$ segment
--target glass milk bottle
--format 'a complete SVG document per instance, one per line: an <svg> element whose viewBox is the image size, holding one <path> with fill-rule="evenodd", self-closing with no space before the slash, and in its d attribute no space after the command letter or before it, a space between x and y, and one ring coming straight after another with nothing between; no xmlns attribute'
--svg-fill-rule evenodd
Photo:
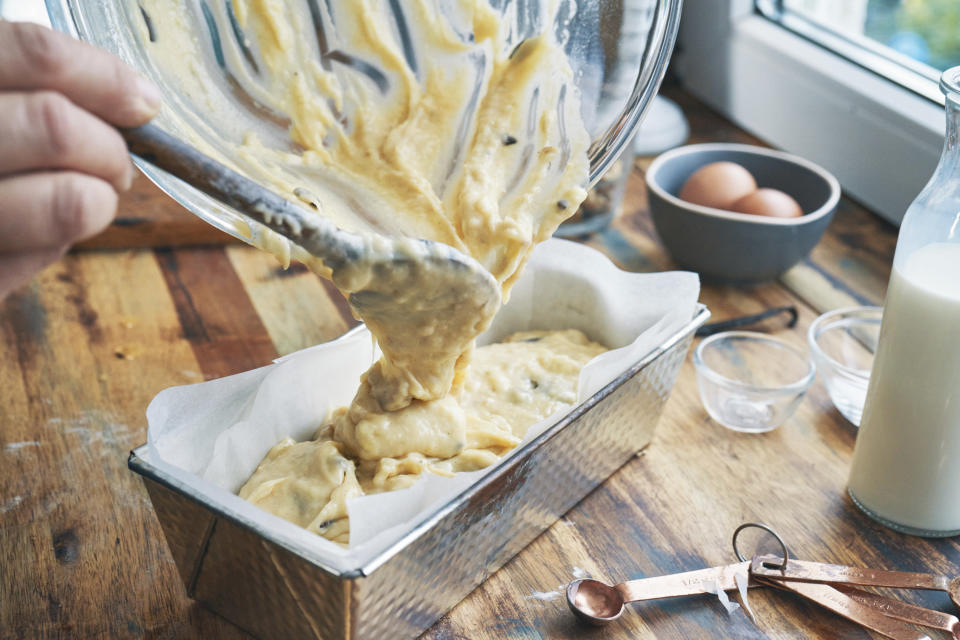
<svg viewBox="0 0 960 640"><path fill-rule="evenodd" d="M854 502L869 515L893 529L921 536L951 536L960 534L960 66L943 72L940 85L946 96L946 137L943 153L932 178L907 211L900 230L884 311L880 337L847 488Z"/></svg>

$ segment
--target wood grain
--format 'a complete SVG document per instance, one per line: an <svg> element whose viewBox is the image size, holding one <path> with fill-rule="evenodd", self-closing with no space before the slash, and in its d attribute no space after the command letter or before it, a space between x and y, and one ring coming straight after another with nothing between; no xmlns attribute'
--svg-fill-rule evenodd
<svg viewBox="0 0 960 640"><path fill-rule="evenodd" d="M70 257L43 272L32 284L6 300L2 312L0 425L0 637L139 637L157 630L174 636L211 635L228 638L234 630L207 613L200 615L186 599L141 483L124 469L127 452L145 438L143 408L160 387L195 381L198 365L187 342L182 339L179 322L153 255L146 251ZM126 287L116 286L120 274L129 279Z"/></svg>
<svg viewBox="0 0 960 640"><path fill-rule="evenodd" d="M232 266L250 296L251 300L279 354L286 354L333 339L360 323L350 315L346 302L340 294L324 280L318 278L301 263L292 263L286 270L272 255L242 247L231 247L226 251Z"/></svg>
<svg viewBox="0 0 960 640"><path fill-rule="evenodd" d="M220 231L189 212L166 195L143 175L138 173L130 191L121 195L118 207L118 215L111 225L101 233L76 245L74 251L109 249L192 246L239 244L239 240Z"/></svg>
<svg viewBox="0 0 960 640"><path fill-rule="evenodd" d="M247 292L222 248L166 249L156 251L158 262L175 306L184 337L189 341L206 378L215 378L233 374L268 364L276 357L277 351Z"/></svg>
<svg viewBox="0 0 960 640"><path fill-rule="evenodd" d="M244 638L243 632L192 603L186 596L141 482L125 468L127 451L145 441L144 408L160 389L259 367L277 356L338 335L355 323L342 298L301 267L282 271L272 258L244 246L184 247L182 231L160 220L153 229L174 229L172 235L138 233L139 246L175 248L75 252L0 304L0 638ZM832 406L821 383L817 381L791 421L768 435L744 435L723 429L707 417L699 401L694 371L686 362L652 444L424 634L430 639L555 638L869 638L862 629L787 594L756 590L751 595L757 627L737 611L729 617L711 596L633 605L620 622L601 630L576 626L557 590L582 571L609 582L732 562L729 538L737 523L760 519L779 529L796 555L811 559L917 571L960 572L958 540L920 540L888 531L861 515L843 492L855 431ZM799 326L777 334L802 347L806 328L821 310L854 301L881 301L886 287L896 232L850 200L844 200L828 233L807 260L777 282L746 289L705 285L701 296L718 320L792 303L800 310ZM583 239L631 271L652 271L673 267L650 221L642 178L650 159L637 159L622 215L605 232ZM691 118L694 140L757 141L682 94L673 93ZM195 220L143 181L123 202L120 218L153 217L156 211L190 225ZM908 594L911 601L951 610L943 593ZM108 246L129 246L133 241L114 238Z"/></svg>

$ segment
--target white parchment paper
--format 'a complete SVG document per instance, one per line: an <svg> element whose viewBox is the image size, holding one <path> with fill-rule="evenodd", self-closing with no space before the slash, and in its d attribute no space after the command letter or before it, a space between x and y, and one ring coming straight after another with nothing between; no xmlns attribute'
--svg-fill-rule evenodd
<svg viewBox="0 0 960 640"><path fill-rule="evenodd" d="M445 478L427 474L410 489L349 500L351 544L348 550L265 512L234 495L274 443L287 436L300 440L309 439L330 410L349 403L358 387L360 376L379 356L368 331L361 327L333 341L291 354L266 367L204 383L165 389L154 398L147 410L149 462L240 517L270 530L275 537L304 551L324 565L343 572L356 569L411 531L433 511L496 467ZM603 254L577 243L554 239L539 245L506 304L479 343L495 342L516 331L535 329L577 329L613 349L589 362L580 374L579 401L588 397L660 345L694 317L700 282L693 273L634 274L618 270ZM523 442L529 441L556 421L557 415L532 426Z"/></svg>

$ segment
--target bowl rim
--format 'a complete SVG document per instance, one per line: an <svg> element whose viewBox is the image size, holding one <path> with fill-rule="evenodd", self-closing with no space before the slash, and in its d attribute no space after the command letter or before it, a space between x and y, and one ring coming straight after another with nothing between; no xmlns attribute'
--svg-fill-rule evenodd
<svg viewBox="0 0 960 640"><path fill-rule="evenodd" d="M844 364L829 356L818 344L816 332L826 322L838 316L859 312L871 313L879 312L880 318L876 321L879 325L882 321L883 307L875 305L858 305L839 308L823 313L812 322L807 332L807 340L812 356L816 359L822 359L829 362L831 366L842 372L858 379L869 379L872 370L858 369Z"/></svg>
<svg viewBox="0 0 960 640"><path fill-rule="evenodd" d="M779 338L764 333L749 331L728 331L715 334L701 341L693 352L693 361L696 373L705 376L710 381L728 388L732 388L767 395L778 395L803 394L812 384L816 376L816 366L809 354L805 353L799 348ZM707 346L720 340L730 338L749 339L776 345L795 355L807 365L807 372L795 382L783 385L773 386L760 386L746 383L733 379L721 374L709 366L703 359L703 352Z"/></svg>
<svg viewBox="0 0 960 640"><path fill-rule="evenodd" d="M834 176L818 165L804 158L781 151L753 145L734 143L698 143L674 148L657 156L645 172L645 181L648 189L664 200L684 209L707 216L764 225L779 226L797 226L807 224L828 215L837 207L841 194L840 184ZM735 151L776 158L804 167L822 178L830 187L830 194L826 202L814 211L795 218L777 218L732 212L687 202L668 192L659 185L656 179L657 172L667 162L678 156L686 155L701 151Z"/></svg>

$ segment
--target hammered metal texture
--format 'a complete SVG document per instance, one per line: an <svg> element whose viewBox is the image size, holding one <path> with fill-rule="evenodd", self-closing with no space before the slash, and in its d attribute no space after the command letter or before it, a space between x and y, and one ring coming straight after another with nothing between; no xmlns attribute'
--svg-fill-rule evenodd
<svg viewBox="0 0 960 640"><path fill-rule="evenodd" d="M347 637L347 593L351 582L338 579L245 528L237 525L224 518L219 518L216 523L191 597L258 637L266 639L281 638L306 638L322 640L337 640Z"/></svg>
<svg viewBox="0 0 960 640"><path fill-rule="evenodd" d="M502 473L486 486L474 492L462 508L451 513L403 551L355 585L356 601L372 606L362 606L355 621L356 638L412 637L422 632L650 442L653 432L691 341L687 338L628 380L593 407Z"/></svg>
<svg viewBox="0 0 960 640"><path fill-rule="evenodd" d="M192 597L259 638L378 639L412 637L426 629L651 441L652 435L693 337L694 326L689 326L679 341L632 376L611 384L530 445L529 450L515 457L470 490L458 504L418 537L364 577L345 579L334 575L225 517L217 517L211 529L203 523L216 514L174 490L161 487L149 471L149 463L131 458L131 467L144 475L172 553ZM197 535L208 538L198 557ZM707 319L703 311L695 325Z"/></svg>
<svg viewBox="0 0 960 640"><path fill-rule="evenodd" d="M210 531L215 521L213 514L201 505L156 482L146 481L145 484L155 512L163 530L167 543L184 584L189 587L197 573L198 565Z"/></svg>

